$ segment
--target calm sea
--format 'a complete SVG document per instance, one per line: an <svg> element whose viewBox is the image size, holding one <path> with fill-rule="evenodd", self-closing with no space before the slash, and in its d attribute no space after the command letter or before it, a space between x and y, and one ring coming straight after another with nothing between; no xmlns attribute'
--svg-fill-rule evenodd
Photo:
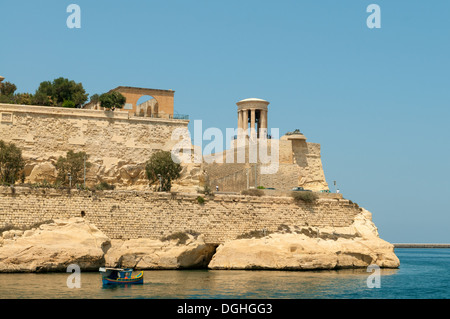
<svg viewBox="0 0 450 319"><path fill-rule="evenodd" d="M357 270L323 271L236 271L202 270L170 271L145 271L145 284L122 287L103 288L99 273L81 273L81 288L68 288L66 283L69 273L43 274L0 274L0 299L33 299L37 298L54 299L112 299L116 298L127 299L149 298L192 299L204 298L249 299L269 299L329 298L338 299L345 298L354 299L377 298L390 299L403 298L434 299L448 299L450 295L450 249L396 249L396 253L401 262L400 268L395 270L381 269L380 288L368 288L367 279L371 274L364 269Z"/></svg>

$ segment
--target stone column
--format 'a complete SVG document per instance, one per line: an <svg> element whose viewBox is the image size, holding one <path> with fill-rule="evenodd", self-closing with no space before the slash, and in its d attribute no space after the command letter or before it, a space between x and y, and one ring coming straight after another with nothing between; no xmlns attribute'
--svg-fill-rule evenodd
<svg viewBox="0 0 450 319"><path fill-rule="evenodd" d="M248 132L248 110L243 110L242 113L242 127L244 136L246 136Z"/></svg>
<svg viewBox="0 0 450 319"><path fill-rule="evenodd" d="M237 114L238 114L238 130L242 128L242 118L241 114L242 112L240 109Z"/></svg>
<svg viewBox="0 0 450 319"><path fill-rule="evenodd" d="M267 110L262 110L261 113L261 132L262 138L267 138ZM260 137L261 139L261 136Z"/></svg>
<svg viewBox="0 0 450 319"><path fill-rule="evenodd" d="M266 129L268 128L267 119L268 111L266 110L264 110L264 128Z"/></svg>
<svg viewBox="0 0 450 319"><path fill-rule="evenodd" d="M250 136L252 137L256 137L254 136L256 132L255 129L256 129L255 126L255 109L251 109L251 131Z"/></svg>

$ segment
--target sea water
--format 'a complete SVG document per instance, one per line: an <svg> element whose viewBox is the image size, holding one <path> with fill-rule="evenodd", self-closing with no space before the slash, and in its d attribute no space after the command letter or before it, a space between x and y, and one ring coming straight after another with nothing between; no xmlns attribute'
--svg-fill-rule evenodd
<svg viewBox="0 0 450 319"><path fill-rule="evenodd" d="M450 249L404 249L394 250L401 261L400 269L380 269L379 288L369 288L368 279L373 273L364 269L328 271L247 271L235 270L231 271L221 270L165 270L145 271L145 283L141 285L115 286L104 288L101 283L101 275L97 273L81 273L81 288L69 288L67 284L69 273L33 274L0 274L0 299L86 299L136 299L140 298L165 299L275 299L325 298L330 299L396 299L400 298L427 299L448 299L450 295Z"/></svg>

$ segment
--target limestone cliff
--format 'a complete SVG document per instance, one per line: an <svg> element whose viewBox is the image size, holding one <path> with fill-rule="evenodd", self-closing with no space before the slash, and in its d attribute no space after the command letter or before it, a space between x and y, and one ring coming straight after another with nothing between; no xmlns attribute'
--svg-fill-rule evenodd
<svg viewBox="0 0 450 319"><path fill-rule="evenodd" d="M352 226L346 227L339 227L335 228L329 227L317 228L311 227L297 228L293 229L286 227L283 232L271 234L263 238L241 239L229 241L219 246L209 266L210 269L270 269L293 270L332 269L366 267L373 264L386 268L397 268L400 264L399 260L395 254L393 245L379 238L377 230L371 219L371 214L364 209L356 217Z"/></svg>
<svg viewBox="0 0 450 319"><path fill-rule="evenodd" d="M366 267L372 264L388 268L399 268L399 261L394 252L393 245L379 238L377 229L371 220L371 214L365 210L355 217L353 225L346 227L283 227L280 231L258 239L240 239L227 241L216 249L215 245L205 243L203 235L186 235L183 241L176 239L158 240L145 238L125 240L111 240L94 225L81 218L74 218L67 220L57 220L25 231L17 230L4 231L0 240L0 272L22 272L65 271L69 264L78 264L82 271L95 271L101 266L118 266L139 269L178 269L195 268L226 269L268 269L293 270L332 269Z"/></svg>
<svg viewBox="0 0 450 319"><path fill-rule="evenodd" d="M205 268L209 262L215 250L215 245L205 244L202 235L197 236L187 235L188 239L182 243L175 239L162 241L149 239L111 240L94 225L81 218L73 218L68 220L56 220L25 231L19 230L11 230L3 232L0 238L0 272L40 272L65 271L70 264L76 264L84 271L97 271L100 266L112 266L131 267L137 269L166 269Z"/></svg>
<svg viewBox="0 0 450 319"><path fill-rule="evenodd" d="M98 228L81 218L74 218L69 220L56 220L25 231L17 230L12 230L3 232L0 242L0 272L32 272L65 271L70 264L78 264L82 270L96 270L104 264L104 254L110 245L110 240Z"/></svg>
<svg viewBox="0 0 450 319"><path fill-rule="evenodd" d="M175 269L198 268L206 268L211 259L216 247L210 244L205 244L204 239L202 235L196 237L189 235L189 239L185 242L180 244L177 240L164 241L148 239L132 239L124 241L120 240L113 240L111 249L105 254L106 265L113 267L119 265L123 267L138 269Z"/></svg>

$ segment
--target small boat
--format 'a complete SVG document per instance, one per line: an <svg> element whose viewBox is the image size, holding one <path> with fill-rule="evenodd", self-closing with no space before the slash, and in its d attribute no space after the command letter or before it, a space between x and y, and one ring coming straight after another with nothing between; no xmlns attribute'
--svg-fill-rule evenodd
<svg viewBox="0 0 450 319"><path fill-rule="evenodd" d="M144 275L143 271L139 272L136 276L132 276L133 269L110 268L106 267L102 267L98 270L102 273L102 281L103 285L126 284L143 284L144 279Z"/></svg>

